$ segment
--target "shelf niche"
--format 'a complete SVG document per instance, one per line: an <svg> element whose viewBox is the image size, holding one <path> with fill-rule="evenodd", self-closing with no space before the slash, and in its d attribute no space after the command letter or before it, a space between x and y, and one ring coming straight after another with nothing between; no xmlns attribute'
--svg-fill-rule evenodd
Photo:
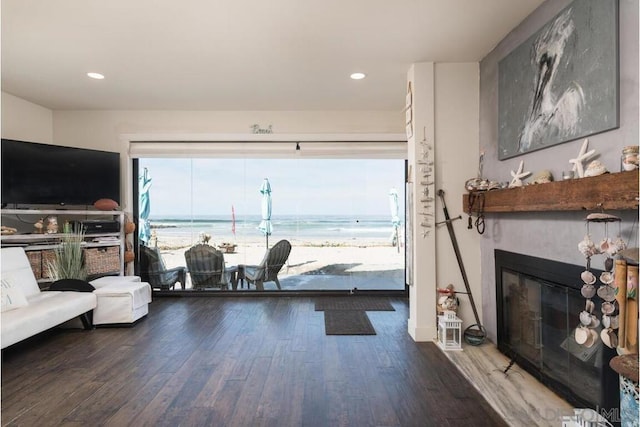
<svg viewBox="0 0 640 427"><path fill-rule="evenodd" d="M473 214L477 212L482 195L484 196L484 212L491 213L562 211L573 211L630 210L638 208L639 172L637 170L617 173L609 173L594 177L558 181L547 183L526 185L522 187L489 191L475 192L478 197L471 209ZM463 212L469 212L469 194L464 194L463 199Z"/></svg>

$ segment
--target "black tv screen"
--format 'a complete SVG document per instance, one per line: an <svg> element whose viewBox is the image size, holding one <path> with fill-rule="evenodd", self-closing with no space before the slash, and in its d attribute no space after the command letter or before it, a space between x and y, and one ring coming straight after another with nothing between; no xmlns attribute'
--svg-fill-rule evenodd
<svg viewBox="0 0 640 427"><path fill-rule="evenodd" d="M97 199L106 198L120 202L120 157L118 153L20 141L5 139L1 139L1 199L4 206L16 204L81 205L92 205Z"/></svg>

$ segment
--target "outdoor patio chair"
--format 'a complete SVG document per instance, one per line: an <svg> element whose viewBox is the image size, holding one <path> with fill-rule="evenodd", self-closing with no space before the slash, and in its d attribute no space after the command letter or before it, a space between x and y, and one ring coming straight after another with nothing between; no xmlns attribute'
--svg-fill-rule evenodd
<svg viewBox="0 0 640 427"><path fill-rule="evenodd" d="M140 248L140 277L143 282L148 282L152 288L158 288L161 290L167 290L174 289L177 282L179 281L183 290L186 285L186 268L181 266L170 269L167 269L161 256L157 248L153 248L141 245Z"/></svg>
<svg viewBox="0 0 640 427"><path fill-rule="evenodd" d="M185 251L185 257L188 270L191 276L191 281L193 289L215 288L228 289L230 280L230 275L232 271L226 271L223 253L213 247L206 244L198 244Z"/></svg>
<svg viewBox="0 0 640 427"><path fill-rule="evenodd" d="M291 245L289 241L285 240L281 240L271 248L267 250L261 263L256 266L244 266L244 277L250 285L254 283L257 290L264 290L264 283L272 281L276 283L277 288L281 290L281 286L277 276L279 272L286 262L289 256L291 249Z"/></svg>

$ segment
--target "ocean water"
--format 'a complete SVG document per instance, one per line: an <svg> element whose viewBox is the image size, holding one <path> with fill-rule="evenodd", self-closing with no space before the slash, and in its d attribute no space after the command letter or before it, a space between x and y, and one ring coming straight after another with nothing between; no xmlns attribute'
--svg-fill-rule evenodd
<svg viewBox="0 0 640 427"><path fill-rule="evenodd" d="M350 240L377 241L384 243L391 241L394 231L390 217L374 216L355 217L318 215L314 216L295 216L291 215L272 217L272 223L273 231L270 239L327 240ZM232 239L234 235L232 229L233 223L229 215L223 216L167 217L150 217L151 227L160 235L170 237L196 237L201 233L209 233L215 241ZM261 220L260 215L236 218L235 225L235 238L261 239L263 235L257 228Z"/></svg>

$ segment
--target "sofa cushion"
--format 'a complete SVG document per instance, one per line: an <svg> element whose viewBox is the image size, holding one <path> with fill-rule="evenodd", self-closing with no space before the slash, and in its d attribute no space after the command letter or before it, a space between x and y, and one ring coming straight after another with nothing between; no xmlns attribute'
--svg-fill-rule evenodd
<svg viewBox="0 0 640 427"><path fill-rule="evenodd" d="M23 308L2 313L2 321L0 327L1 347L4 348L74 318L95 308L97 299L95 294L87 292L64 292L53 291L49 292L43 292L27 297L29 304Z"/></svg>
<svg viewBox="0 0 640 427"><path fill-rule="evenodd" d="M93 294L96 294L99 300L106 297L116 297L127 296L131 301L131 307L135 308L149 304L152 300L152 293L150 285L145 282L123 282L119 283L113 283L108 286L97 288Z"/></svg>
<svg viewBox="0 0 640 427"><path fill-rule="evenodd" d="M28 302L26 298L18 286L15 285L15 278L11 275L4 275L0 280L1 306L1 312L3 312L27 306Z"/></svg>
<svg viewBox="0 0 640 427"><path fill-rule="evenodd" d="M61 279L51 284L49 288L50 291L67 291L88 292L92 292L96 289L91 284L83 280L77 279Z"/></svg>
<svg viewBox="0 0 640 427"><path fill-rule="evenodd" d="M14 286L20 289L25 297L41 293L40 289L32 270L28 259L23 248L16 247L1 248L0 257L0 263L2 267L2 276L10 275L15 279Z"/></svg>
<svg viewBox="0 0 640 427"><path fill-rule="evenodd" d="M89 283L97 289L107 286L109 286L115 283L132 282L141 282L141 276L104 276L99 278L91 280Z"/></svg>

